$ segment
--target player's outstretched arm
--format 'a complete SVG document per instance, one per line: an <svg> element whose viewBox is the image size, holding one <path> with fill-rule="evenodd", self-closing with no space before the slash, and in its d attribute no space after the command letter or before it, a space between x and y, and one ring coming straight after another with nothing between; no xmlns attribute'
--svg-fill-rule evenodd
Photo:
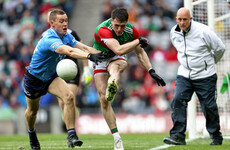
<svg viewBox="0 0 230 150"><path fill-rule="evenodd" d="M123 54L127 54L133 50L134 50L134 48L140 44L140 43L139 39L136 39L132 41L125 44L120 45L118 41L115 39L110 39L105 42L106 46L116 54L120 56L125 55Z"/></svg>
<svg viewBox="0 0 230 150"><path fill-rule="evenodd" d="M165 82L160 76L156 74L154 69L152 69L152 66L148 56L144 50L144 49L139 46L137 46L135 50L135 51L140 62L148 71L152 78L157 82L158 86L165 86L166 84Z"/></svg>
<svg viewBox="0 0 230 150"><path fill-rule="evenodd" d="M65 55L70 56L77 59L86 59L89 54L89 52L86 52L82 50L77 48L73 48L67 45L62 45L58 47L55 51L57 53Z"/></svg>
<svg viewBox="0 0 230 150"><path fill-rule="evenodd" d="M97 64L99 62L101 62L101 59L104 59L104 54L102 53L97 53L95 54L89 53L77 48L73 48L67 45L62 45L58 47L55 51L57 53L69 56L76 59L88 59L96 63Z"/></svg>
<svg viewBox="0 0 230 150"><path fill-rule="evenodd" d="M95 49L92 47L86 45L80 42L77 42L74 46L74 47L82 50L86 52L93 53L99 53L100 51Z"/></svg>

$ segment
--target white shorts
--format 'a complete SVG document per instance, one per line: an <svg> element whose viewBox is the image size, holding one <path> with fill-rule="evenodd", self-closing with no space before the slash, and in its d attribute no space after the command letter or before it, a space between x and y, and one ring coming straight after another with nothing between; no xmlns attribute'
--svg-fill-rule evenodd
<svg viewBox="0 0 230 150"><path fill-rule="evenodd" d="M97 66L94 62L94 68L93 66L94 70L94 77L95 75L108 74L107 68L111 62L119 60L127 61L127 56L125 55L121 56L115 55L115 56L108 59L104 61L100 62L99 61Z"/></svg>

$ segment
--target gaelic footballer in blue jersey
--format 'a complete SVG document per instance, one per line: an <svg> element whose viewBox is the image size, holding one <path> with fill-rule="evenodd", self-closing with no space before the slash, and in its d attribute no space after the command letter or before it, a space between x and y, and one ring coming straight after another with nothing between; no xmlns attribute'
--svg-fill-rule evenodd
<svg viewBox="0 0 230 150"><path fill-rule="evenodd" d="M30 145L32 149L40 149L40 145L35 132L35 126L36 116L39 108L41 96L46 94L48 92L52 94L61 99L64 103L64 110L63 108L64 119L68 133L68 146L70 147L81 146L83 142L78 139L75 129L75 105L74 107L75 95L68 89L66 82L56 75L56 66L58 62L66 56L78 59L89 59L97 64L100 60L104 58L102 53L88 46L76 41L74 37L71 34L67 33L68 23L68 18L66 14L63 10L59 9L55 9L50 13L49 18L51 27L50 28L45 35L41 38L36 47L29 66L25 68L27 69L25 74L24 81L24 91L26 98L27 104L27 108L25 112L25 116L27 123L30 140Z"/></svg>

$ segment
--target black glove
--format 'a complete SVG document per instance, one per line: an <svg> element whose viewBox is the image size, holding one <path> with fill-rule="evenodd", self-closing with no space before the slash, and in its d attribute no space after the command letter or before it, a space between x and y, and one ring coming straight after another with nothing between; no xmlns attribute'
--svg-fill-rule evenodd
<svg viewBox="0 0 230 150"><path fill-rule="evenodd" d="M110 50L107 52L102 53L104 54L106 58L111 58L115 56L116 54L111 50Z"/></svg>
<svg viewBox="0 0 230 150"><path fill-rule="evenodd" d="M140 46L143 48L147 47L149 44L148 43L148 39L144 38L145 37L140 37L139 40Z"/></svg>
<svg viewBox="0 0 230 150"><path fill-rule="evenodd" d="M88 59L96 63L97 66L98 64L98 62L102 62L102 59L105 59L105 57L102 51L101 53L97 53L95 54L89 53L87 57Z"/></svg>
<svg viewBox="0 0 230 150"><path fill-rule="evenodd" d="M158 86L165 86L166 84L164 80L159 76L155 73L155 70L151 68L149 71L149 73L153 79L157 82Z"/></svg>

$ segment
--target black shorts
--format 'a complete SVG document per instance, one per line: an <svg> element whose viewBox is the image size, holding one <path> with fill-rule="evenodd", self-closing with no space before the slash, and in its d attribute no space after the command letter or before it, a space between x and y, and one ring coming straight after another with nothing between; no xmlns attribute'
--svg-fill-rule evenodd
<svg viewBox="0 0 230 150"><path fill-rule="evenodd" d="M26 96L32 99L34 99L46 94L49 86L52 82L57 76L56 72L47 83L35 77L27 71L26 71L24 75L24 92Z"/></svg>
<svg viewBox="0 0 230 150"><path fill-rule="evenodd" d="M79 66L78 61L77 59L65 57L72 60L76 63L78 70L76 77L74 79L66 81L67 83L76 84L78 86L79 86L80 80L80 76L81 72L80 74L81 71Z"/></svg>

